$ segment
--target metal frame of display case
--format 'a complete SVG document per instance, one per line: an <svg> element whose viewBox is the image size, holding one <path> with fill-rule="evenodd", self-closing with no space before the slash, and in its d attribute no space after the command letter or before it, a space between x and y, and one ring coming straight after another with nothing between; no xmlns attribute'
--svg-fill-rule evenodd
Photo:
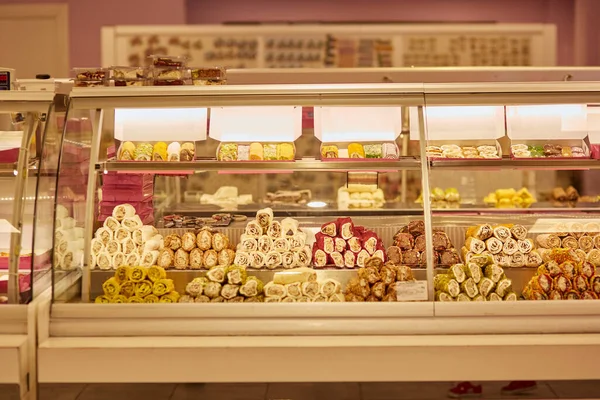
<svg viewBox="0 0 600 400"><path fill-rule="evenodd" d="M387 381L543 379L599 379L594 355L600 352L600 311L595 301L557 302L440 303L431 301L402 303L302 304L113 304L99 306L94 304L44 304L39 321L39 382L204 382ZM389 105L417 107L421 155L425 154L425 107L431 104L521 104L600 103L600 84L566 82L545 84L415 85L339 85L149 88L105 88L75 89L71 96L71 108L96 110L87 194L94 194L97 175L105 170L141 171L160 167L167 171L175 169L240 169L238 163L194 162L176 167L171 164L98 162L98 152L104 109L124 107L201 107L237 105ZM268 360L282 356L293 361L294 368L250 368L239 359ZM423 198L429 198L428 171L442 164L418 162L422 173ZM94 199L88 197L86 224L87 256L92 233ZM580 361L577 366L554 363L557 352L566 352ZM430 290L433 277L432 240L427 240L427 271ZM580 160L561 167L597 169L600 161ZM432 236L432 211L428 201L423 210L427 236ZM522 162L503 159L495 168L528 168ZM300 170L322 170L316 161L297 161ZM83 292L89 289L91 270L83 268ZM460 165L461 169L479 170L484 162ZM389 169L407 167L402 160L390 160ZM180 360L167 368L159 367L168 358ZM521 359L536 360L536 368L516 361ZM197 373L198 360L211 367ZM472 368L482 360L492 360L483 368ZM258 162L252 165L258 170L269 167ZM339 162L338 169L354 167ZM137 360L135 369L131 367L131 359ZM543 167L556 168L555 164L547 163ZM63 368L54 368L59 359ZM370 170L366 165L355 169Z"/></svg>

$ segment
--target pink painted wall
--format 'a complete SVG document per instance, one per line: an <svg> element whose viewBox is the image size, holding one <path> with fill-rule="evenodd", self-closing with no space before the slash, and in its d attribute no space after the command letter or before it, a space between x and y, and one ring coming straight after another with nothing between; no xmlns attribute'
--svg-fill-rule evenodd
<svg viewBox="0 0 600 400"><path fill-rule="evenodd" d="M184 24L186 20L186 7L185 0L105 0L99 1L85 0L0 0L0 4L47 3L67 3L69 7L69 37L70 67L84 67L100 65L101 52L100 47L100 31L102 26L115 25L176 24Z"/></svg>
<svg viewBox="0 0 600 400"><path fill-rule="evenodd" d="M574 36L574 0L566 0L405 0L223 0L210 3L205 0L187 0L187 22L191 24L211 24L229 22L343 22L361 21L368 22L384 21L389 22L489 22L522 23L551 23L557 25L558 35L558 62L562 65L572 65L574 60L573 44Z"/></svg>

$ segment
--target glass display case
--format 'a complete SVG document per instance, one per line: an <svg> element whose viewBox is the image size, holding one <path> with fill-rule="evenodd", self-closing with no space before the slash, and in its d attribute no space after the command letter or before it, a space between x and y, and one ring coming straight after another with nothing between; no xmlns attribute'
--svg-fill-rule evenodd
<svg viewBox="0 0 600 400"><path fill-rule="evenodd" d="M82 228L76 237L61 233L72 219L57 205L54 241L54 271L82 270L78 294L55 297L49 324L53 336L107 338L105 352L93 353L103 343L85 344L69 373L88 383L92 378L80 362L93 369L94 358L117 361L153 337L162 338L147 362L168 354L207 356L216 366L201 379L243 381L273 378L215 361L241 348L255 355L283 348L290 351L306 350L305 366L329 353L340 380L399 380L370 356L359 372L346 365L340 355L349 348L369 349L387 360L405 358L401 380L423 380L435 373L437 379L548 379L573 377L566 367L542 367L534 371L512 362L529 343L539 343L539 349L528 349L542 364L551 358L543 346L583 353L575 334L599 332L597 304L600 282L595 269L600 263L600 219L596 219L599 189L595 187L600 126L595 105L600 98L599 84L560 81L556 83L307 85L271 85L204 87L75 88L71 94L69 114L90 112L91 126L75 141L65 132L62 155L70 142L83 143L90 151L78 159L79 169L59 164L59 179L79 212L73 227ZM275 380L321 380L326 367L313 366L298 376L297 370L277 372ZM477 358L477 350L499 359L489 368L464 375L469 357ZM198 381L185 362L160 377L177 381ZM432 349L444 349L463 367L462 372L446 368ZM314 107L314 126L302 126L301 107ZM104 381L123 381L123 368L102 372ZM41 349L45 366L61 353L56 349ZM149 371L126 379L159 379ZM119 337L119 354L108 339ZM415 364L432 366L425 371L415 371ZM575 303L531 300L581 300ZM60 372L47 371L51 382ZM202 346L191 339L204 335Z"/></svg>

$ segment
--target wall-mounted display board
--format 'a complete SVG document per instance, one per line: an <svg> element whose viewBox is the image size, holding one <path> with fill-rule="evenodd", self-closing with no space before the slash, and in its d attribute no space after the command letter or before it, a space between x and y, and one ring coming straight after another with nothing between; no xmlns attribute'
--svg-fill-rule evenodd
<svg viewBox="0 0 600 400"><path fill-rule="evenodd" d="M145 65L150 54L186 55L191 58L191 66L217 65L234 68L404 67L409 66L550 66L556 65L556 27L549 24L406 24L360 25L321 24L317 25L281 25L235 26L212 25L146 26L124 26L104 27L102 31L102 66L119 65Z"/></svg>

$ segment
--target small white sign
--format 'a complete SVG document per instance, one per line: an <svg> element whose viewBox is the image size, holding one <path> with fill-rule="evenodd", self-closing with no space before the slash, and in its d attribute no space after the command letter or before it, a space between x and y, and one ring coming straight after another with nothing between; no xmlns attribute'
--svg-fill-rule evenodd
<svg viewBox="0 0 600 400"><path fill-rule="evenodd" d="M427 281L412 281L408 282L396 282L397 301L427 301L428 299Z"/></svg>

